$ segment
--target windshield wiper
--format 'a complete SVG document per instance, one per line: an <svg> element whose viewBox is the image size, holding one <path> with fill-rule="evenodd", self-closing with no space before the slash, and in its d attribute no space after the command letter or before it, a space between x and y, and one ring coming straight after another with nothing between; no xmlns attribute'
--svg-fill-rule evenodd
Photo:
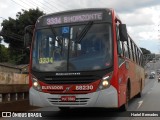
<svg viewBox="0 0 160 120"><path fill-rule="evenodd" d="M75 42L78 43L82 42L81 41L85 36L93 24L93 21L89 21L82 31L77 38Z"/></svg>
<svg viewBox="0 0 160 120"><path fill-rule="evenodd" d="M54 28L50 25L49 26L50 28L55 37L57 36L57 34Z"/></svg>
<svg viewBox="0 0 160 120"><path fill-rule="evenodd" d="M58 44L62 45L61 42L60 36L59 38L54 28L50 25L51 26L49 26L53 34L56 38L56 40L58 43Z"/></svg>

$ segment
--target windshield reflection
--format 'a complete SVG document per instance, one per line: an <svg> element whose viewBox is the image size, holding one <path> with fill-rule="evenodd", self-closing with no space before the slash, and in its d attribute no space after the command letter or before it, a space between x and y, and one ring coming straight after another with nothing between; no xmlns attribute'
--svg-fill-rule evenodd
<svg viewBox="0 0 160 120"><path fill-rule="evenodd" d="M32 66L33 70L40 71L80 71L97 70L104 69L111 66L112 62L112 46L111 29L111 25L109 24L92 24L94 25L90 25L90 28L84 32L84 30L86 26L86 25L69 26L59 27L54 28L52 27L45 29L37 30L36 34L36 38L34 42L33 53L33 64ZM82 34L83 32L86 34Z"/></svg>

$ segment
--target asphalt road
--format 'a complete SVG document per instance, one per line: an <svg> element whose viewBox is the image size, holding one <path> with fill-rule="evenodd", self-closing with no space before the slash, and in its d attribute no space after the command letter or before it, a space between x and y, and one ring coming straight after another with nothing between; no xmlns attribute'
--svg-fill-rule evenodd
<svg viewBox="0 0 160 120"><path fill-rule="evenodd" d="M130 112L119 112L118 110L112 109L103 109L95 108L85 109L87 108L71 109L70 111L64 112L60 112L60 110L56 107L49 107L36 109L33 111L37 112L39 111L42 112L43 117L41 118L25 118L30 120L33 119L46 119L63 120L67 119L72 120L158 120L160 119L160 112L158 114L159 116L157 117L136 117L138 116L130 117L133 112L134 115L139 112L141 114L145 112L145 111L149 111L149 113L154 113L156 114L160 109L160 83L158 83L157 78L157 74L155 79L151 79L147 78L145 81L145 88L143 89L142 96L141 98L134 98L129 102L129 106L128 111ZM153 70L156 72L157 69L160 69L160 60L159 62L153 63L149 63L149 65L150 67L146 69L146 71L149 75L152 70ZM111 117L108 117L108 114L112 114ZM12 118L7 118L10 119L14 119ZM28 111L31 112L33 112L32 111ZM17 119L16 117L15 120ZM23 118L18 118L21 119Z"/></svg>

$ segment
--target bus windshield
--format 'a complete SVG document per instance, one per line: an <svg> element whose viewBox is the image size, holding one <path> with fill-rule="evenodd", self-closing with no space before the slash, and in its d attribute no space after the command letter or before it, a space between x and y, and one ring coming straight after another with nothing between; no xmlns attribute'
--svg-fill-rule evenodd
<svg viewBox="0 0 160 120"><path fill-rule="evenodd" d="M112 66L112 41L111 24L105 23L91 23L93 24L88 23L90 24L77 25L73 25L57 27L49 26L51 27L36 30L32 56L33 59L32 64L32 69L36 71L52 72L59 71L63 72L70 71L88 71L105 69Z"/></svg>

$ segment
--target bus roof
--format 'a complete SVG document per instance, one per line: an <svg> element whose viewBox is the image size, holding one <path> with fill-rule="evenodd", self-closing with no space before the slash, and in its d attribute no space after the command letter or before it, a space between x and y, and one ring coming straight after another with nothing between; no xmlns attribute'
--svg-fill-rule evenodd
<svg viewBox="0 0 160 120"><path fill-rule="evenodd" d="M62 14L66 14L64 13L68 14L67 13L75 12L79 12L86 11L84 12L91 11L95 11L99 10L106 11L110 11L110 12L114 9L110 8L87 8L83 9L77 9L71 10L61 11L57 12L44 15L39 18L44 17L46 17L51 15Z"/></svg>

